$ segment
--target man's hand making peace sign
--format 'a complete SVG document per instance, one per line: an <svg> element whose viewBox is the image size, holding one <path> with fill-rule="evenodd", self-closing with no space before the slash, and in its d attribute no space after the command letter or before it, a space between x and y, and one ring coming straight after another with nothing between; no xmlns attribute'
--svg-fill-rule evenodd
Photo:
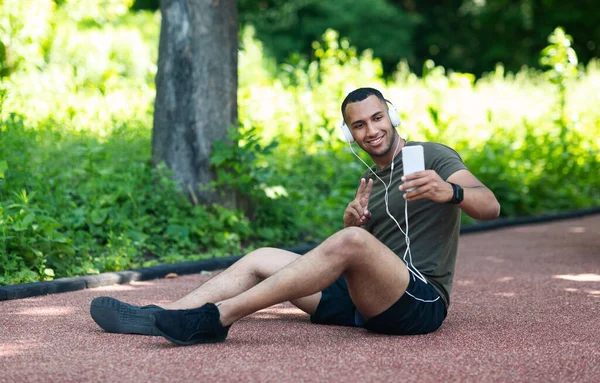
<svg viewBox="0 0 600 383"><path fill-rule="evenodd" d="M368 210L368 203L373 184L373 180L370 178L368 182L362 177L354 200L349 203L345 211L343 219L344 223L344 227L356 226L361 227L369 221L371 214Z"/></svg>

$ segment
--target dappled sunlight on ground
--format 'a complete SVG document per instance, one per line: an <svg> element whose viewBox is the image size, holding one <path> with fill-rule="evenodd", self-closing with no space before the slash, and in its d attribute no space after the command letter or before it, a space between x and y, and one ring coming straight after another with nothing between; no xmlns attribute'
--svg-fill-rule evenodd
<svg viewBox="0 0 600 383"><path fill-rule="evenodd" d="M148 281L134 281L129 284L137 287L138 286L152 286L156 284L156 282Z"/></svg>
<svg viewBox="0 0 600 383"><path fill-rule="evenodd" d="M149 286L153 286L155 284L152 282L132 282L128 284L116 285L104 286L95 288L92 290L99 291L105 291L109 292L120 291L131 291L136 289L136 288Z"/></svg>
<svg viewBox="0 0 600 383"><path fill-rule="evenodd" d="M252 317L256 318L265 319L273 319L280 318L285 315L292 315L303 314L303 311L295 307L282 307L281 305L277 305L266 309L261 310L256 313L252 314Z"/></svg>
<svg viewBox="0 0 600 383"><path fill-rule="evenodd" d="M582 282L600 282L600 275L598 274L567 274L563 275L555 275L551 278L573 281Z"/></svg>
<svg viewBox="0 0 600 383"><path fill-rule="evenodd" d="M594 283L596 282L600 282L600 274L584 273L586 274L575 274L553 275L552 278L575 282L590 282ZM600 290L597 289L597 285L586 285L587 288L581 287L570 287L564 288L564 291L571 293L582 293L587 295L590 297L600 299Z"/></svg>
<svg viewBox="0 0 600 383"><path fill-rule="evenodd" d="M502 292L500 293L496 293L493 295L504 297L514 297L518 295L514 292Z"/></svg>
<svg viewBox="0 0 600 383"><path fill-rule="evenodd" d="M72 314L75 311L73 307L71 307L45 306L47 307L36 307L23 309L14 313L17 315L22 315L43 316L56 316Z"/></svg>
<svg viewBox="0 0 600 383"><path fill-rule="evenodd" d="M600 299L600 290L588 289L568 288L566 288L563 290L572 293L582 293L590 295L592 297Z"/></svg>
<svg viewBox="0 0 600 383"><path fill-rule="evenodd" d="M31 341L18 341L18 343L0 344L0 357L7 357L16 356L22 354L35 347L35 342Z"/></svg>

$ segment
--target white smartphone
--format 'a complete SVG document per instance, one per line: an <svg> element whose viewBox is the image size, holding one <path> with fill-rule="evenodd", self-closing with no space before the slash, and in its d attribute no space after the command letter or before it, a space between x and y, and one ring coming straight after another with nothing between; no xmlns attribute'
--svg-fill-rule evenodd
<svg viewBox="0 0 600 383"><path fill-rule="evenodd" d="M405 175L425 170L424 161L424 153L422 145L415 145L413 146L404 146L402 149L403 170ZM416 188L411 188L406 191L411 191Z"/></svg>

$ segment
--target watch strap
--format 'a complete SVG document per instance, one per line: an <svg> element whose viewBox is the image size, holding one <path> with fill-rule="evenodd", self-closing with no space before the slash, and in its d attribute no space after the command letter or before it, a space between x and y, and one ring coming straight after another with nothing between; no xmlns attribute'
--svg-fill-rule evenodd
<svg viewBox="0 0 600 383"><path fill-rule="evenodd" d="M463 200L463 190L461 186L453 183L451 182L447 182L452 186L453 192L452 199L447 203L452 204L460 204Z"/></svg>

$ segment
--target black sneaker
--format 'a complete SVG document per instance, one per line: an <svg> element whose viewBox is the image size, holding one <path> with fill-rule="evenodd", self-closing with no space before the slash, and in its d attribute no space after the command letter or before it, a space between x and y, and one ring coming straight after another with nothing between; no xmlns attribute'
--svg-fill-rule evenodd
<svg viewBox="0 0 600 383"><path fill-rule="evenodd" d="M91 302L90 309L90 313L94 321L103 329L108 332L113 333L150 335L162 335L155 330L151 316L155 312L166 311L162 308L154 305L142 306L136 306L125 303L110 297L97 297Z"/></svg>
<svg viewBox="0 0 600 383"><path fill-rule="evenodd" d="M190 345L200 343L210 343L221 342L225 340L230 326L224 328L220 321L220 314L218 308L212 303L207 303L203 306L195 309L181 310L164 310L153 314L155 327L159 333L172 342L181 345Z"/></svg>

